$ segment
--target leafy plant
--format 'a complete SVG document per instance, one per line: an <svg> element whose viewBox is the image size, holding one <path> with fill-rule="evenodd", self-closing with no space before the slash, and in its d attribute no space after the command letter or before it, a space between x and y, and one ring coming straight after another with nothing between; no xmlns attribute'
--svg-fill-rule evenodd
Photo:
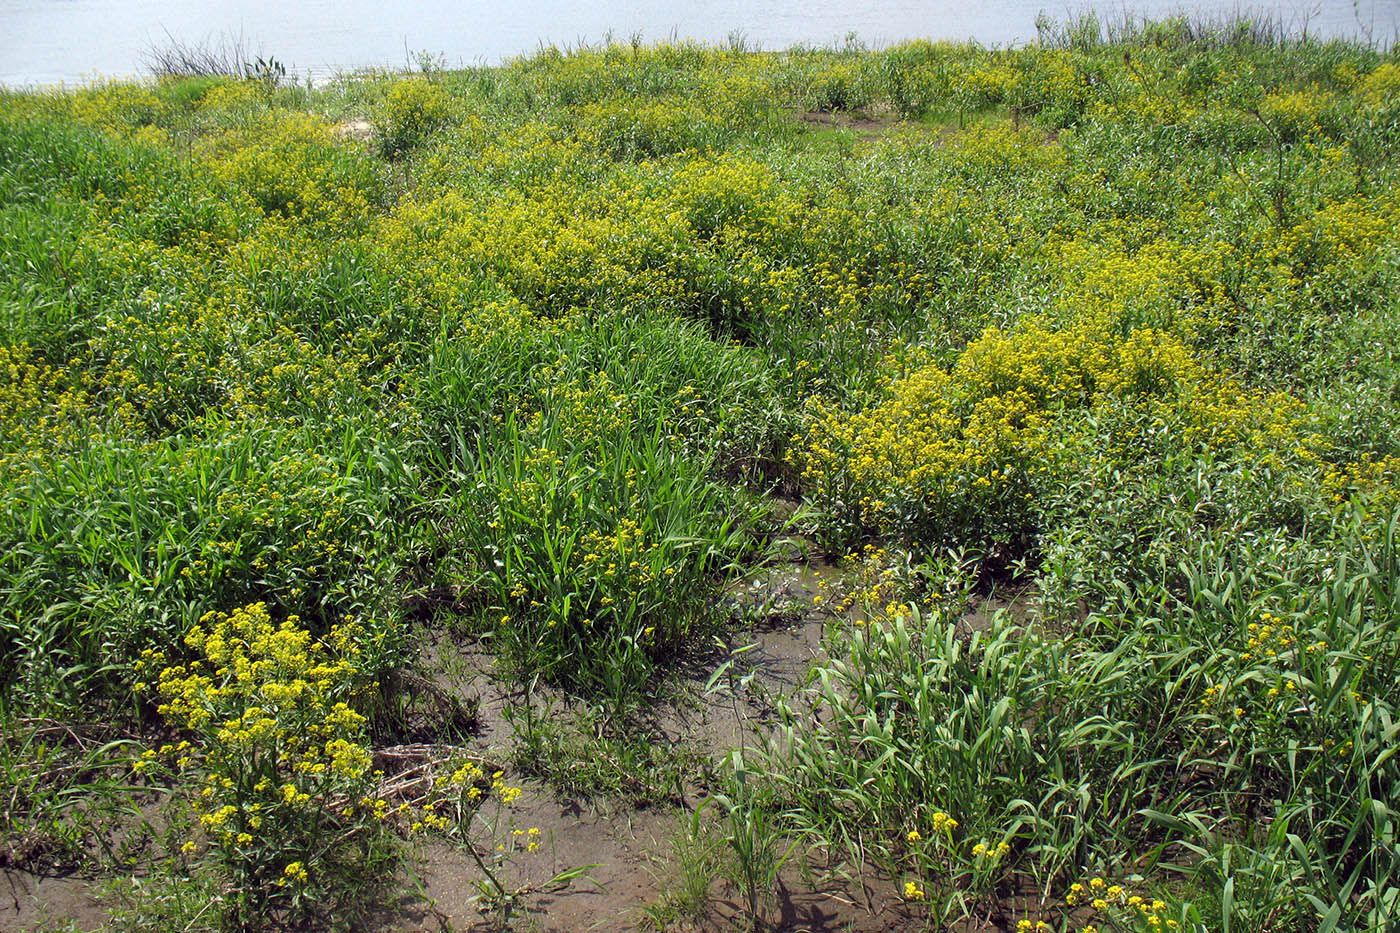
<svg viewBox="0 0 1400 933"><path fill-rule="evenodd" d="M157 697L161 715L192 737L148 750L134 766L137 775L168 768L180 775L184 803L198 815L198 835L184 842L177 855L189 859L193 872L212 871L228 884L222 910L230 925L253 929L271 923L334 922L341 925L373 903L395 872L396 845L386 823L392 805L378 794L372 754L366 743L366 719L352 708L356 690L366 687L355 627L333 628L328 642L314 640L294 616L275 624L263 604L255 603L229 613L209 613L184 639L199 656L187 664L168 665L165 652L147 648L138 667L153 679L136 687Z"/></svg>

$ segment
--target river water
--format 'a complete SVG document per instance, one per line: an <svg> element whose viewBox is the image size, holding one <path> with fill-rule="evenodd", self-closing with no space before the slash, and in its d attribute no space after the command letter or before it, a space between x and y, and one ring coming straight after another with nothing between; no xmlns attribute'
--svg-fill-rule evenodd
<svg viewBox="0 0 1400 933"><path fill-rule="evenodd" d="M913 38L973 39L985 45L1007 46L1035 39L1035 18L1041 10L1062 19L1083 6L1047 6L1044 0L603 0L429 0L397 4L369 0L0 0L0 83L10 87L80 82L143 73L145 52L168 42L217 45L238 38L248 53L274 56L300 77L322 78L361 66L409 67L423 52L447 65L494 64L552 43L561 47L638 36L649 42L674 38L723 43L733 34L764 50L793 46L841 44L852 33L868 46L878 47ZM1269 15L1296 30L1322 36L1347 36L1389 44L1400 28L1400 0L1295 0L1243 7L1246 13ZM1236 0L1208 0L1184 5L1178 0L1131 0L1133 14L1157 17L1185 11L1220 17L1243 9ZM1101 2L1106 17L1123 16L1123 6Z"/></svg>

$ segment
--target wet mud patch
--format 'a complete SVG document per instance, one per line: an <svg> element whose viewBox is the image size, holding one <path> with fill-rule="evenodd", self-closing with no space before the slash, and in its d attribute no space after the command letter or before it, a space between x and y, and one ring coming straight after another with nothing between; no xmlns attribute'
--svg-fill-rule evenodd
<svg viewBox="0 0 1400 933"><path fill-rule="evenodd" d="M959 635L970 635L975 632L987 632L999 614L1006 614L1020 628L1031 623L1037 615L1038 609L1034 590L1028 586L998 588L973 598L960 615L957 623Z"/></svg>
<svg viewBox="0 0 1400 933"><path fill-rule="evenodd" d="M11 868L0 869L0 930L18 933L34 930L70 929L88 931L104 929L108 917L97 897L93 879L78 875L48 876Z"/></svg>
<svg viewBox="0 0 1400 933"><path fill-rule="evenodd" d="M674 815L660 810L638 810L609 814L591 811L572 802L559 802L545 785L522 781L523 797L510 811L510 819L491 836L509 845L515 834L538 830L539 849L514 854L505 873L498 876L509 889L527 888L520 900L517 928L544 931L608 930L629 928L636 908L654 895L655 880L648 869L653 852L658 851L674 826ZM420 848L414 871L416 902L406 905L403 915L379 928L385 933L443 929L483 931L500 929L496 917L482 912L478 898L482 874L466 851L444 843L431 841ZM550 886L547 882L563 871L587 867L583 875L566 886Z"/></svg>

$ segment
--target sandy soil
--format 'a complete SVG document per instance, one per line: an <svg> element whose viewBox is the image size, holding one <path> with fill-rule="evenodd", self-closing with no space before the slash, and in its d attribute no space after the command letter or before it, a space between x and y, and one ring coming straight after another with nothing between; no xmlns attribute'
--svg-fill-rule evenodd
<svg viewBox="0 0 1400 933"><path fill-rule="evenodd" d="M8 868L0 871L0 931L7 933L54 927L66 922L83 931L102 929L108 918L97 897L95 889L96 880L75 876L62 877L42 875Z"/></svg>

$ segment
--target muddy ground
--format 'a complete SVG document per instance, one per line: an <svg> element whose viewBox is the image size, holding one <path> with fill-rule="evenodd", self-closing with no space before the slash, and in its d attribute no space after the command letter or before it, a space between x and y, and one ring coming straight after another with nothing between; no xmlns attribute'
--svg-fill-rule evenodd
<svg viewBox="0 0 1400 933"><path fill-rule="evenodd" d="M567 868L589 865L586 875L561 889L536 891L524 898L512 929L546 931L661 929L699 933L750 929L741 890L721 877L701 878L702 898L692 898L687 910L661 910L669 891L685 885L682 847L695 835L689 831L691 815L704 804L706 779L735 747L760 743L774 721L773 700L797 692L813 662L821 657L825 618L814 600L824 584L835 582L836 568L818 561L799 559L770 568L729 591L737 613L756 622L731 636L730 647L747 649L730 655L718 650L695 660L668 701L654 710L653 732L698 770L670 793L631 787L643 803L561 794L539 781L511 777L525 792L510 814L512 828L539 828L540 848L511 860L514 880L539 884ZM937 929L902 903L895 881L870 869L828 874L817 853L797 853L786 864L764 908L765 929L777 931L893 931ZM399 904L363 929L377 933L499 930L499 920L481 915L476 897L480 872L466 852L447 843L429 842L417 848ZM475 709L475 747L493 761L508 762L515 757L518 732L507 715L522 702L518 688L493 678L493 659L479 648L445 639L426 646L425 657L439 687ZM108 920L99 892L109 879L46 875L6 869L0 882L0 931L99 930ZM1020 606L990 596L969 606L962 623L969 628L985 628L996 609ZM712 674L733 657L734 689L705 689ZM1000 930L1006 921L991 916L982 923L960 924L959 930ZM718 814L705 812L701 824L717 824Z"/></svg>

